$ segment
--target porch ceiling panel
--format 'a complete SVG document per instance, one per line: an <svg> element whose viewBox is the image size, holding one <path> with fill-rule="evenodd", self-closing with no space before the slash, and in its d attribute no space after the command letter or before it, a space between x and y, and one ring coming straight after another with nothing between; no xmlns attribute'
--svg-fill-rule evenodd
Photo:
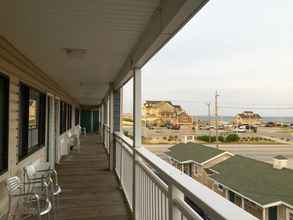
<svg viewBox="0 0 293 220"><path fill-rule="evenodd" d="M116 81L125 75L129 69L124 67L129 66L129 59L134 56L134 61L142 65L154 54L147 50L153 46L152 52L156 50L170 37L163 37L159 43L153 44L157 39L157 35L152 35L149 30L157 30L157 21L152 18L162 9L170 9L172 13L161 13L167 15L160 18L163 24L168 24L180 10L188 2L192 8L205 0L96 0L28 0L22 1L14 0L1 1L0 16L0 33L25 55L30 59L62 87L68 93L82 104L96 104L103 98L109 87L109 83ZM177 20L177 28L184 23ZM187 16L190 16L192 10L187 10ZM132 53L137 49L138 53Z"/></svg>

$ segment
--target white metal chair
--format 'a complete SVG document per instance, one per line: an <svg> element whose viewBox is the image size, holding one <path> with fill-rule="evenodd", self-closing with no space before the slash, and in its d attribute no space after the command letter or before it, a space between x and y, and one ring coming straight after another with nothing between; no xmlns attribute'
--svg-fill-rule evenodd
<svg viewBox="0 0 293 220"><path fill-rule="evenodd" d="M51 167L49 162L42 161L39 159L32 164L33 168L34 166L35 171L35 175L38 176L45 176L49 178L51 178L53 186L53 194L54 196L58 196L62 191L60 186L58 182L58 174L56 170L52 168Z"/></svg>
<svg viewBox="0 0 293 220"><path fill-rule="evenodd" d="M43 216L47 215L48 220L50 218L49 214L52 208L51 201L50 203L49 196L48 187L45 183L41 183L44 187L45 195L47 196L41 196L35 192L29 191L25 191L25 185L41 184L40 183L40 181L36 181L27 183L25 182L21 183L19 177L15 176L7 179L6 183L9 197L8 219L15 219L18 215L22 219L31 216L37 216L39 220L41 220Z"/></svg>
<svg viewBox="0 0 293 220"><path fill-rule="evenodd" d="M73 131L69 131L67 134L69 142L70 147L75 147L78 151L79 153L80 149L80 129L77 125L77 127L73 128Z"/></svg>
<svg viewBox="0 0 293 220"><path fill-rule="evenodd" d="M57 197L61 192L61 188L58 183L58 176L56 170L52 169L51 169L49 164L45 162L40 162L42 161L38 160L32 164L28 166L24 167L25 181L26 179L29 184L29 182L40 181L44 182L48 185L49 189L49 196L53 202L54 206L57 206L58 202ZM33 185L30 190L31 190L42 195L43 191L43 186L44 185L41 184L37 185Z"/></svg>

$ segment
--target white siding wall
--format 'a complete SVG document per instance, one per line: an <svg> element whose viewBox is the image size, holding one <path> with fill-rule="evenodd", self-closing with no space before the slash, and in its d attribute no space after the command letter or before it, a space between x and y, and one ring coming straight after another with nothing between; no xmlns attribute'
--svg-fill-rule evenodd
<svg viewBox="0 0 293 220"><path fill-rule="evenodd" d="M50 93L59 97L69 103L73 103L72 99L64 93L60 87L38 68L33 64L10 44L7 40L0 36L0 72L8 76L10 80L9 111L9 147L8 170L7 172L0 176L0 220L2 215L7 209L7 201L8 201L5 184L6 177L17 175L22 176L23 167L35 160L39 158L46 159L46 149L43 147L25 159L19 162L18 161L19 125L19 85L20 81L24 82L29 85L34 87L45 93L50 92Z"/></svg>

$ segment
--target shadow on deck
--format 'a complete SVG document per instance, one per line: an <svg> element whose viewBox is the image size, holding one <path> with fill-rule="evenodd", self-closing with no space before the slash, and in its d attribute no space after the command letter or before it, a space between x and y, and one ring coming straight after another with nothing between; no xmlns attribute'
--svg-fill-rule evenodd
<svg viewBox="0 0 293 220"><path fill-rule="evenodd" d="M121 190L119 189L119 185L114 173L107 170L108 162L106 154L102 144L98 144L98 135L89 135L81 138L81 150L79 153L74 151L62 159L61 163L57 168L59 178L59 182L63 190L61 195L59 198L59 204L57 212L57 219L72 219L91 220L95 219L108 220L126 220L131 219L129 210Z"/></svg>

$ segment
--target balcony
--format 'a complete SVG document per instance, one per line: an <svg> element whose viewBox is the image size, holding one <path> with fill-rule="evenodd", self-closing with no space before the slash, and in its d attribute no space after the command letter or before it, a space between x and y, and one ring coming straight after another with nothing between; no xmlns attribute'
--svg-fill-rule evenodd
<svg viewBox="0 0 293 220"><path fill-rule="evenodd" d="M118 219L125 220L130 219L130 213L117 180L114 174L108 170L108 163L104 148L102 144L96 144L100 141L97 135L89 135L81 139L81 149L80 153L74 151L69 155L64 157L58 167L59 181L63 188L63 192L59 199L59 205L56 216L56 219L103 219L107 220Z"/></svg>
<svg viewBox="0 0 293 220"><path fill-rule="evenodd" d="M192 179L141 146L142 68L168 40L174 36L180 28L206 4L207 0L189 0L171 1L147 0L135 1L131 0L87 1L29 1L7 1L1 5L0 66L0 81L4 86L0 86L0 118L0 131L6 141L0 141L0 217L8 211L8 198L4 181L11 176L23 177L23 168L37 160L47 161L58 170L60 183L63 190L56 213L55 219L101 219L110 220L114 219L159 220L225 220L254 220L255 218L206 187ZM121 87L133 77L134 95L133 99L134 121L134 136L132 141L120 133L121 100ZM89 134L81 139L81 151L70 151L68 146L64 146L64 140L85 117L89 117L91 122L98 121L99 135ZM32 123L39 132L28 132L28 122L36 122L38 117L38 123ZM94 123L88 123L89 130L94 130Z"/></svg>

